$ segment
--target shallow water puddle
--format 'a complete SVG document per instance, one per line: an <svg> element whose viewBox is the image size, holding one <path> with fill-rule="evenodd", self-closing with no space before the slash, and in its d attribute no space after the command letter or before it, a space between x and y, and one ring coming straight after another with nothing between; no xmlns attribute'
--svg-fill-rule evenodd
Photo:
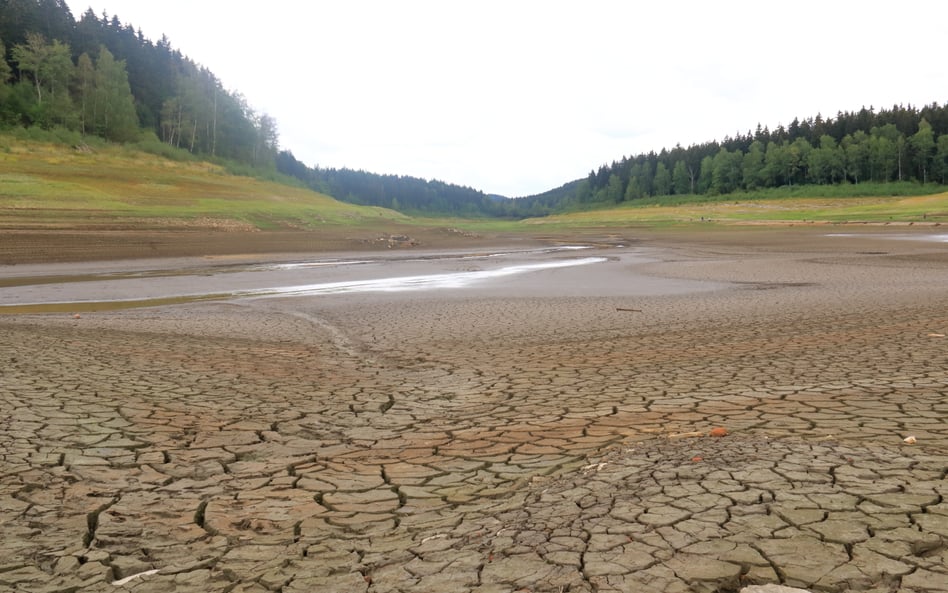
<svg viewBox="0 0 948 593"><path fill-rule="evenodd" d="M74 314L92 312L112 311L139 308L191 303L198 302L225 300L233 296L229 294L219 294L215 295L201 295L147 299L125 300L83 301L48 303L36 303L17 305L0 305L0 315L15 315L57 313L70 313Z"/></svg>
<svg viewBox="0 0 948 593"><path fill-rule="evenodd" d="M832 233L825 235L829 237L852 238L863 238L868 237L895 240L902 240L926 242L948 243L948 233L936 234L931 233L919 234L894 234L872 233L865 234L851 233Z"/></svg>
<svg viewBox="0 0 948 593"><path fill-rule="evenodd" d="M256 289L239 289L206 293L177 294L145 298L82 299L53 302L35 302L0 305L0 314L76 313L117 310L207 301L217 301L235 298L255 298L305 296L373 292L392 292L454 288L463 288L479 282L533 272L606 262L608 257L588 257L529 264L513 265L494 269L333 282L288 286L272 286ZM294 269L300 266L312 266L359 263L377 263L369 261L318 262L261 267L257 269ZM99 276L98 280L117 280L116 276Z"/></svg>
<svg viewBox="0 0 948 593"><path fill-rule="evenodd" d="M479 281L536 271L597 263L608 261L606 257L591 257L544 263L519 265L490 270L411 276L355 281L312 284L274 289L261 289L259 296L302 296L324 294L336 294L362 292L389 292L445 288L462 288ZM253 290L245 293L239 293L235 296L258 296Z"/></svg>

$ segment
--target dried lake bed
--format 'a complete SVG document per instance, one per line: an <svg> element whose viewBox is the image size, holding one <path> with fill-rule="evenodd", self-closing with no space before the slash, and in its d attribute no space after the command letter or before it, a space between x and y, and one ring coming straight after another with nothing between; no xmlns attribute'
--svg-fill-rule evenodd
<svg viewBox="0 0 948 593"><path fill-rule="evenodd" d="M948 325L948 249L943 242L869 235L792 234L785 232L602 244L563 242L543 248L297 255L278 258L215 258L0 267L0 526L0 591L735 591L748 584L780 583L820 591L948 591ZM727 437L707 436L714 427L726 427Z"/></svg>

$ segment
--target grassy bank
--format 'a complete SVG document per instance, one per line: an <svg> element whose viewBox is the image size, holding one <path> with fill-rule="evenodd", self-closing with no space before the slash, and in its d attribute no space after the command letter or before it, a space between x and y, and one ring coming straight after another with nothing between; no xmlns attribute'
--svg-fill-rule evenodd
<svg viewBox="0 0 948 593"><path fill-rule="evenodd" d="M303 188L229 174L222 166L205 162L172 160L130 148L104 144L78 147L0 137L0 228L133 229L169 229L212 228L226 230L316 229L328 225L348 226L406 219L403 215L387 209L349 205Z"/></svg>
<svg viewBox="0 0 948 593"><path fill-rule="evenodd" d="M920 223L931 224L948 224L948 192L929 195L891 196L865 196L839 195L839 189L831 188L824 197L819 195L819 188L811 188L808 196L723 196L716 199L677 200L671 203L655 200L648 203L625 205L609 208L558 215L524 221L522 225L533 226L543 225L552 227L645 225L657 226L703 224L766 224L781 225L801 223L815 223L838 224L843 223L898 224Z"/></svg>

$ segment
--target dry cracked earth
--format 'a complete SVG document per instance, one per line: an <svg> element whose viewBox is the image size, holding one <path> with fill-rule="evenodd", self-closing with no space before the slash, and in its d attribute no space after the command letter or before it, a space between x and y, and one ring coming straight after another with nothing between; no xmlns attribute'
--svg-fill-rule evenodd
<svg viewBox="0 0 948 593"><path fill-rule="evenodd" d="M735 247L677 252L644 271L734 282L726 289L704 294L635 298L481 298L477 294L331 297L235 301L82 315L25 315L0 318L0 590L38 592L511 592L736 592L746 585L775 583L827 592L948 592L948 337L948 267L937 255L773 251ZM707 436L713 427L726 427L727 437Z"/></svg>

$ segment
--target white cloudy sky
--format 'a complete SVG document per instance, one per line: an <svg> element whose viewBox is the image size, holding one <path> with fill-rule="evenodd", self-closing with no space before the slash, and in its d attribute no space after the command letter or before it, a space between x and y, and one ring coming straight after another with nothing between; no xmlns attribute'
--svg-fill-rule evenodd
<svg viewBox="0 0 948 593"><path fill-rule="evenodd" d="M787 124L794 118L900 104L948 103L948 72L942 32L948 13L944 0L904 0L897 3L839 0L757 1L699 1L367 0L160 0L66 0L77 20L87 8L119 17L155 41L166 33L173 46L217 74L226 88L242 92L254 109L277 118L282 145L306 164L435 178L509 196L531 195L560 185L623 156L717 139L763 125Z"/></svg>

